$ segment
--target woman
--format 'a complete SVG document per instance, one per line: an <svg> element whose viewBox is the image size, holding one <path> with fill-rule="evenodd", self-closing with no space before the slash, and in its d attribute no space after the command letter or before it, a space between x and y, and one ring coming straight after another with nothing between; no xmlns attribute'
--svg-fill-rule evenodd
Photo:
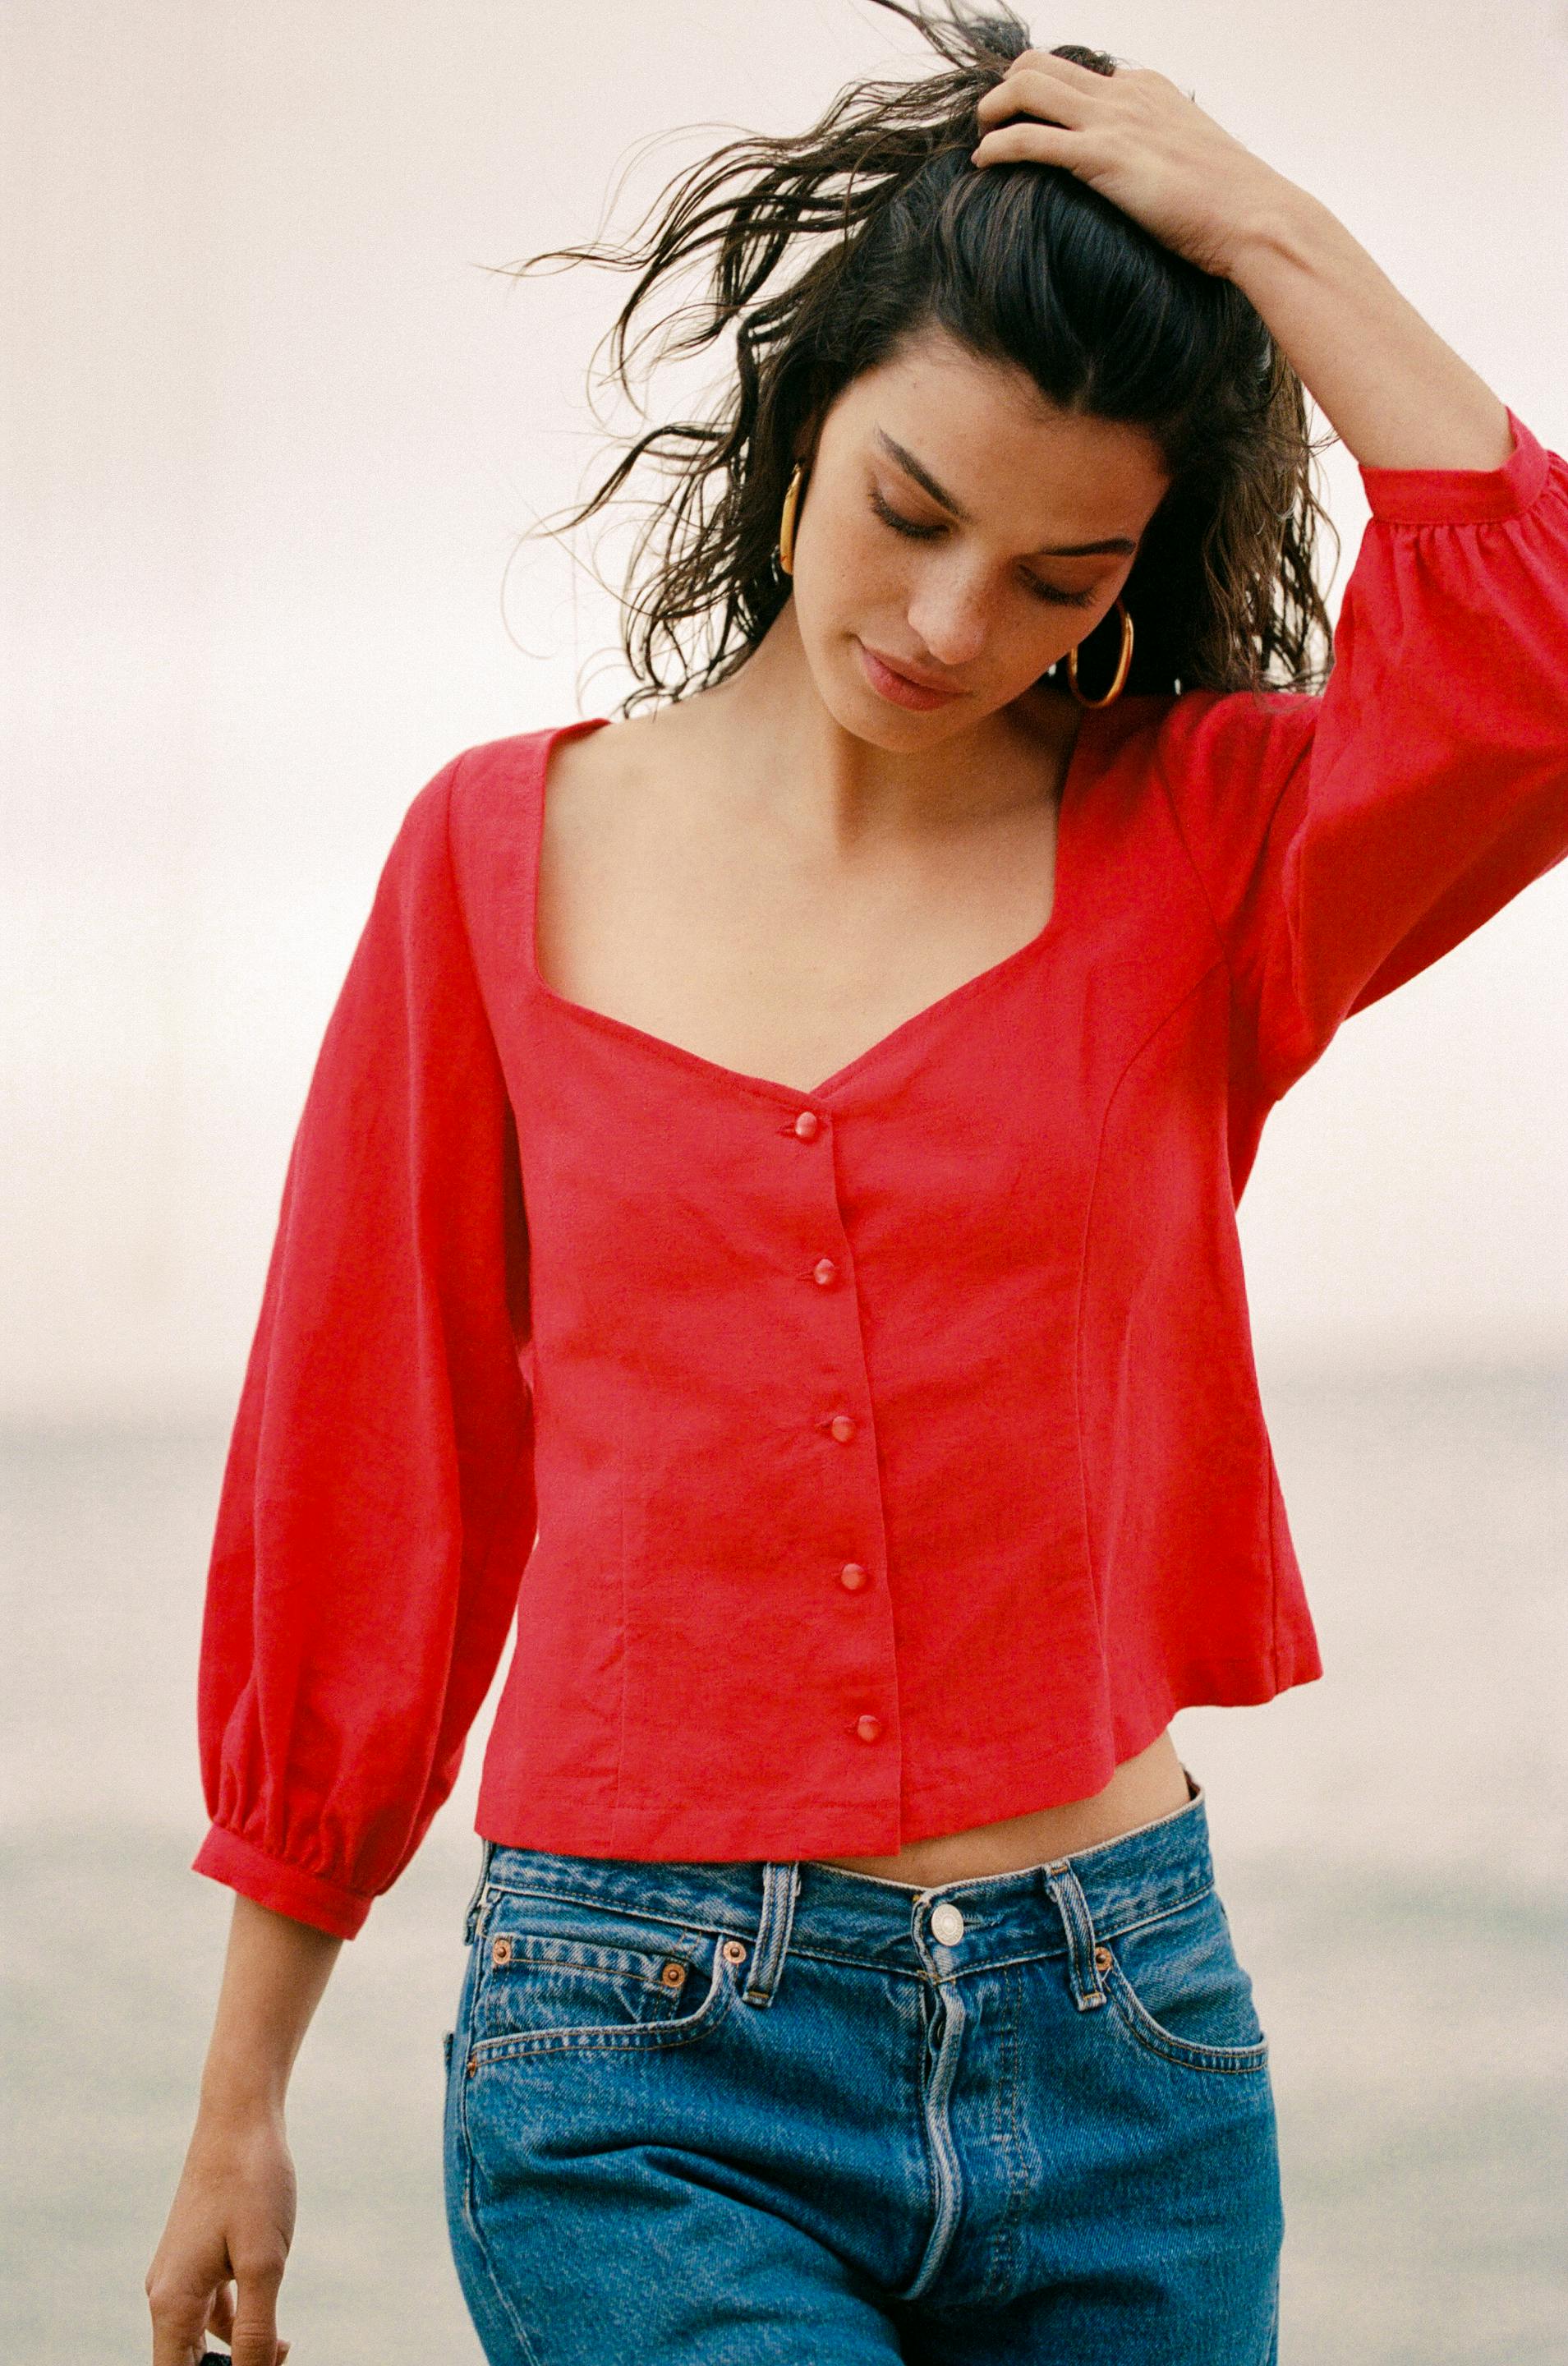
<svg viewBox="0 0 1568 2366"><path fill-rule="evenodd" d="M948 62L932 80L852 94L803 139L741 142L694 172L662 216L619 329L679 265L711 256L714 299L688 343L739 332L725 414L640 438L582 516L648 452L677 461L665 558L628 612L626 710L465 749L414 799L389 857L302 1115L219 1514L203 1639L200 1738L211 1828L195 1862L239 1894L196 2135L148 2283L157 2366L200 2355L204 2327L268 2366L295 2201L282 2112L288 2071L337 1950L406 1864L448 1790L516 1609L520 1634L484 1766L466 1975L448 2051L446 2167L454 2257L486 2355L505 2366L667 2360L1263 2361L1276 2357L1281 2203L1267 2044L1213 1877L1203 1798L1168 1730L1181 1705L1263 1700L1322 1673L1256 1391L1234 1214L1267 1112L1349 1015L1433 962L1568 851L1568 469L1408 306L1340 224L1156 73L1076 48L1040 53L1013 18L937 21L903 8ZM1372 510L1322 687L1304 386L1359 461ZM716 644L695 678L659 670L695 620Z"/></svg>

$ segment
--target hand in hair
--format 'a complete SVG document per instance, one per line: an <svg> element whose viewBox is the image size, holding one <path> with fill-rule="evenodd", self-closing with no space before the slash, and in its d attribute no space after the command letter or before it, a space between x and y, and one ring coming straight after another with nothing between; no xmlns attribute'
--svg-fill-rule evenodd
<svg viewBox="0 0 1568 2366"><path fill-rule="evenodd" d="M1229 276L1232 260L1290 184L1156 70L1120 66L1109 75L1052 51L1027 50L1014 59L1000 80L979 98L975 111L983 135L971 158L978 165L1023 162L1064 166L1183 258L1213 276Z"/></svg>

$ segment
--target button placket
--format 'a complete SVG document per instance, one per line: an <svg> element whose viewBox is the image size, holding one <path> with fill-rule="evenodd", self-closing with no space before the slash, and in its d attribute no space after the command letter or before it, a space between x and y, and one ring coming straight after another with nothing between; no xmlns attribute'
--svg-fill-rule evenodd
<svg viewBox="0 0 1568 2366"><path fill-rule="evenodd" d="M853 1416L845 1411L819 1418L818 1426L827 1431L838 1443L848 1444L854 1438L858 1428ZM822 1131L824 1122L818 1113L809 1109L800 1110L784 1131L804 1142L813 1142ZM842 1271L839 1260L824 1252L810 1268L810 1279L818 1288L831 1288L841 1280Z"/></svg>
<svg viewBox="0 0 1568 2366"><path fill-rule="evenodd" d="M849 1445L858 1436L860 1425L854 1415L845 1410L818 1415L815 1427L839 1444ZM844 1270L838 1257L824 1252L808 1269L808 1278L815 1286L826 1290L843 1283ZM824 1120L813 1110L800 1110L784 1131L805 1144L816 1140L824 1129ZM851 1560L840 1565L838 1583L848 1592L858 1593L870 1587L870 1572L861 1562ZM884 1718L868 1709L855 1718L853 1732L863 1743L874 1744L884 1733Z"/></svg>

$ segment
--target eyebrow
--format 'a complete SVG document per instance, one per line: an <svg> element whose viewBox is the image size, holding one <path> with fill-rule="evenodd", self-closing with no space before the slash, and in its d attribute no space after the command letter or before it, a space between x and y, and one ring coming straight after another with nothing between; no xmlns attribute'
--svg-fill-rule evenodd
<svg viewBox="0 0 1568 2366"><path fill-rule="evenodd" d="M964 522L973 522L973 514L940 485L921 462L880 427L874 430L874 440L941 506ZM1137 542L1128 537L1112 537L1103 540L1067 546L1048 546L1025 556L1035 557L1077 557L1128 554L1136 551Z"/></svg>

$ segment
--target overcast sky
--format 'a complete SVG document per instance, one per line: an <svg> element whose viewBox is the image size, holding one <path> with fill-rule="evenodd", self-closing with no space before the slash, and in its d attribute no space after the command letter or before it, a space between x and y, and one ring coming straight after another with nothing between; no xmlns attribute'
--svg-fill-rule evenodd
<svg viewBox="0 0 1568 2366"><path fill-rule="evenodd" d="M514 283L483 267L600 230L621 174L620 229L674 168L739 128L800 128L856 73L923 71L932 53L866 0L606 0L592 10L436 0L6 0L0 10L0 266L4 273L3 736L6 813L0 900L6 1000L0 1418L68 1422L227 1415L254 1320L288 1144L319 1039L392 834L417 788L464 745L609 708L622 689L612 603L563 554L509 555L522 528L585 489L600 443L584 375L626 283L587 269ZM1568 1345L1564 1234L1567 872L1560 869L1422 977L1354 1020L1271 1119L1241 1214L1260 1365L1540 1358ZM1082 39L1168 73L1258 152L1329 203L1427 317L1550 446L1568 440L1568 19L1560 6L1330 0L1291 10L1249 0L1028 11L1039 44ZM1328 598L1336 614L1367 513L1344 449L1327 456L1326 489L1345 547Z"/></svg>

